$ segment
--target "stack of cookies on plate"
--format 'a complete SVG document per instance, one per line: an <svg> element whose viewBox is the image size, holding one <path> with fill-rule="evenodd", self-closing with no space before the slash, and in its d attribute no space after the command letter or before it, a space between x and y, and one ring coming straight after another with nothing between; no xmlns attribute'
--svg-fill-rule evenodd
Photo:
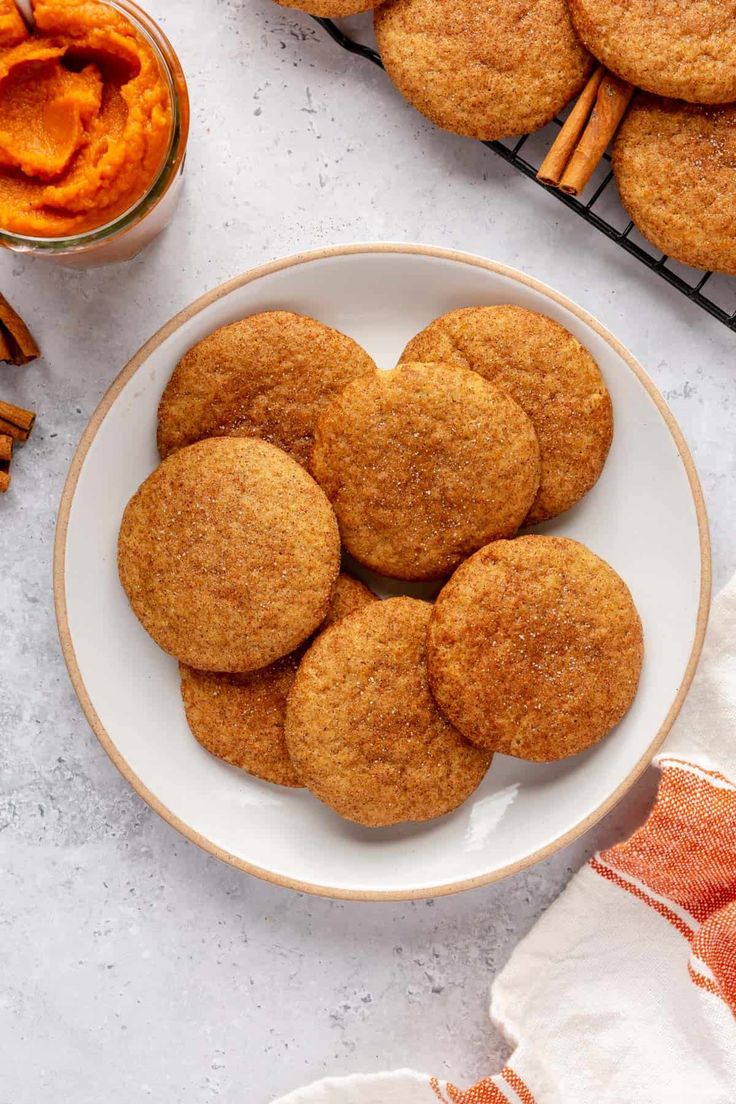
<svg viewBox="0 0 736 1104"><path fill-rule="evenodd" d="M357 342L313 319L282 310L253 315L208 335L181 358L161 399L158 421L159 466L134 495L124 512L119 541L119 573L134 612L156 642L179 660L184 707L193 734L209 752L262 779L285 786L305 786L345 818L371 827L431 819L456 809L480 784L496 751L535 761L552 761L580 752L598 741L621 719L635 697L642 661L642 629L630 592L615 571L583 545L561 537L515 534L567 511L593 487L603 469L613 432L611 399L591 354L560 324L519 306L461 308L437 319L409 342L396 368L381 372ZM441 589L434 603L400 594L403 590ZM396 596L382 601L347 566Z"/></svg>
<svg viewBox="0 0 736 1104"><path fill-rule="evenodd" d="M460 134L491 141L543 128L582 90L597 59L615 76L638 89L616 139L613 166L623 204L640 232L665 254L696 268L736 274L736 0L389 0L378 4L363 0L279 0L318 16L337 17L373 8L377 42L388 76L411 104L439 126ZM600 158L619 116L594 155ZM622 92L606 81L600 94Z"/></svg>

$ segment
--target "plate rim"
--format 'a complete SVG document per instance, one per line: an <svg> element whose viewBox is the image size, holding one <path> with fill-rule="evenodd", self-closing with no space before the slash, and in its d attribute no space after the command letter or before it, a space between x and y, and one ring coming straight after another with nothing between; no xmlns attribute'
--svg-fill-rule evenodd
<svg viewBox="0 0 736 1104"><path fill-rule="evenodd" d="M170 826L209 854L235 868L274 885L315 896L352 901L401 901L440 897L484 886L518 873L547 858L582 836L610 811L645 771L667 736L689 691L702 651L710 610L712 578L711 548L706 504L694 461L678 423L652 379L625 346L588 311L543 282L515 268L469 252L416 243L368 242L323 247L298 253L258 265L212 288L178 312L145 342L120 371L101 398L76 447L62 491L55 530L53 558L53 585L56 619L62 652L72 686L90 727L113 764L143 800ZM598 334L624 361L653 400L670 433L685 468L696 514L700 555L700 581L698 614L688 662L680 685L663 723L635 765L607 799L572 828L530 855L488 873L434 887L421 887L408 890L354 890L307 882L277 874L234 855L193 829L153 794L125 760L102 723L89 696L76 657L68 620L65 571L67 536L71 510L81 470L89 450L105 418L123 388L156 349L190 319L233 291L273 273L321 259L359 254L400 253L425 256L476 266L523 284L564 307Z"/></svg>

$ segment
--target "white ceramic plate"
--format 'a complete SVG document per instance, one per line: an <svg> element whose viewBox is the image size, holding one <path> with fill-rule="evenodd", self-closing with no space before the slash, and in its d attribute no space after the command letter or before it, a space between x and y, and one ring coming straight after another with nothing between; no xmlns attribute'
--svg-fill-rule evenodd
<svg viewBox="0 0 736 1104"><path fill-rule="evenodd" d="M690 456L671 414L639 365L602 327L575 305L527 276L476 257L419 246L367 245L336 248L290 258L248 273L200 299L160 331L122 372L96 411L76 453L62 499L56 543L55 588L61 640L74 687L93 729L122 773L160 815L211 853L270 881L331 896L362 898L429 896L475 886L514 872L560 848L602 816L642 772L672 724L694 672L707 620L710 580L707 524L702 496ZM616 428L613 447L601 480L579 506L542 529L581 540L612 564L629 584L645 625L646 659L639 694L626 719L601 745L568 761L542 766L498 756L480 790L456 813L425 825L368 831L343 821L307 793L268 786L209 756L189 734L181 702L176 662L157 648L131 613L116 572L116 538L124 505L156 464L155 431L158 399L178 359L193 344L215 328L254 312L282 307L314 316L361 341L381 366L393 367L407 340L436 316L457 307L510 302L541 311L563 323L588 347L600 365L613 398Z"/></svg>

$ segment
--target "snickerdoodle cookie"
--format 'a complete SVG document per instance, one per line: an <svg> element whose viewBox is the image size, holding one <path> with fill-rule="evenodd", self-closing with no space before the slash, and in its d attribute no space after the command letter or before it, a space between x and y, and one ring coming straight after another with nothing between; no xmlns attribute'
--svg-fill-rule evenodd
<svg viewBox="0 0 736 1104"><path fill-rule="evenodd" d="M736 273L736 106L704 107L666 100L646 94L638 94L622 124L614 149L614 171L622 202L639 231L664 253L695 268L712 269L732 275Z"/></svg>
<svg viewBox="0 0 736 1104"><path fill-rule="evenodd" d="M568 330L548 317L516 306L501 305L456 310L437 319L409 342L401 361L438 361L470 368L511 396L531 419L539 442L541 457L541 484L526 521L529 525L556 516L572 506L589 491L600 475L611 444L613 423L611 399L593 357Z"/></svg>
<svg viewBox="0 0 736 1104"><path fill-rule="evenodd" d="M403 579L430 579L449 574L463 558L490 540L517 532L538 491L540 471L539 448L532 424L516 402L469 369L439 364L405 363L390 371L372 373L351 384L324 410L316 426L311 468L335 508L345 548L360 562L382 574Z"/></svg>
<svg viewBox="0 0 736 1104"><path fill-rule="evenodd" d="M339 536L334 514L322 491L300 465L274 446L256 439L216 438L194 444L171 455L147 478L125 508L119 536L118 563L121 581L137 617L159 646L190 666L205 670L241 672L263 667L298 647L321 623L327 614L340 560Z"/></svg>
<svg viewBox="0 0 736 1104"><path fill-rule="evenodd" d="M297 9L314 16L326 18L339 18L367 11L377 6L382 0L276 0L282 6Z"/></svg>
<svg viewBox="0 0 736 1104"><path fill-rule="evenodd" d="M613 569L582 545L570 539L534 536L494 543L482 549L461 566L440 594L433 611L428 636L428 658L431 689L442 711L461 732L480 747L534 761L553 761L579 752L600 740L626 713L636 694L643 657L642 626L629 590Z"/></svg>
<svg viewBox="0 0 736 1104"><path fill-rule="evenodd" d="M302 661L287 706L286 736L289 753L299 776L313 793L345 818L371 827L426 820L445 814L460 805L480 784L492 756L468 743L438 712L429 690L426 667L426 638L431 606L411 598L396 598L373 604L332 626L315 641Z"/></svg>
<svg viewBox="0 0 736 1104"><path fill-rule="evenodd" d="M195 739L212 754L268 782L294 787L302 785L288 755L284 735L286 701L304 651L304 646L265 668L245 674L226 674L200 671L180 664L181 690L188 722ZM378 599L366 586L347 574L340 574L333 590L330 608L324 627Z"/></svg>
<svg viewBox="0 0 736 1104"><path fill-rule="evenodd" d="M736 100L736 0L569 0L574 25L586 46L609 69L634 85L660 95L700 103L726 103Z"/></svg>
<svg viewBox="0 0 736 1104"><path fill-rule="evenodd" d="M280 310L253 315L211 333L187 352L177 366L161 398L158 416L158 448L162 457L199 439L216 436L262 437L284 450L305 466L311 449L314 422L322 406L348 383L376 367L369 355L353 339L309 317Z"/></svg>
<svg viewBox="0 0 736 1104"><path fill-rule="evenodd" d="M411 0L389 0L375 10L375 29L379 49L389 77L412 105L440 127L471 137L490 140L535 130L547 124L583 87L593 61L575 33L565 0Z"/></svg>

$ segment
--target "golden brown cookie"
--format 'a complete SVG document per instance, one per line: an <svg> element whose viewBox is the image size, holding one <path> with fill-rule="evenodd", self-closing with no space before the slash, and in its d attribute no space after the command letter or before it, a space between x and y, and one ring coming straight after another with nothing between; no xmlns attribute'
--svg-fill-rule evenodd
<svg viewBox="0 0 736 1104"><path fill-rule="evenodd" d="M481 747L533 761L552 761L576 754L600 740L628 711L637 690L643 655L642 626L630 592L616 572L584 546L570 539L533 536L487 545L462 565L441 592L434 608L428 634L428 658L431 688L438 704L450 721L469 739Z"/></svg>
<svg viewBox="0 0 736 1104"><path fill-rule="evenodd" d="M381 58L393 83L412 105L442 128L475 138L493 140L538 129L547 124L583 88L593 62L574 31L565 0L411 0L389 0L375 10L375 30Z"/></svg>
<svg viewBox="0 0 736 1104"><path fill-rule="evenodd" d="M360 562L382 574L403 579L430 579L449 574L464 557L494 538L515 534L537 494L540 473L539 446L530 420L513 400L472 371L454 365L405 363L388 372L375 372L348 386L323 412L316 427L311 469L335 508L345 548Z"/></svg>
<svg viewBox="0 0 736 1104"><path fill-rule="evenodd" d="M148 477L127 505L119 533L118 562L121 581L137 617L159 646L188 665L202 670L247 671L262 667L287 654L305 640L326 617L340 561L339 537L335 517L324 494L303 468L274 446L256 439L213 438L173 453Z"/></svg>
<svg viewBox="0 0 736 1104"><path fill-rule="evenodd" d="M401 361L440 361L470 368L511 396L531 419L539 442L541 457L541 485L525 523L532 524L554 517L571 507L591 489L601 473L611 444L613 423L611 399L593 357L568 330L544 315L515 306L501 305L456 310L437 319L409 342Z"/></svg>
<svg viewBox="0 0 736 1104"><path fill-rule="evenodd" d="M346 572L341 572L333 590L330 607L327 618L321 629L325 629L339 620L371 603L379 600L377 596L361 581Z"/></svg>
<svg viewBox="0 0 736 1104"><path fill-rule="evenodd" d="M478 787L490 763L491 755L468 744L437 710L429 691L426 668L426 633L432 607L423 602L405 597L372 604L332 626L316 640L304 657L288 700L286 730L287 746L295 768L308 788L345 818L372 827L432 819L455 809Z"/></svg>
<svg viewBox="0 0 736 1104"><path fill-rule="evenodd" d="M225 674L199 671L180 663L181 688L188 724L194 736L210 753L266 781L286 786L297 787L302 785L287 753L284 732L286 701L304 651L303 646L269 666L246 674ZM379 599L366 587L348 574L340 574L334 588L329 612L324 627L369 603Z"/></svg>
<svg viewBox="0 0 736 1104"><path fill-rule="evenodd" d="M726 103L736 100L736 0L569 0L574 25L586 46L608 68L630 83L663 96L701 103Z"/></svg>
<svg viewBox="0 0 736 1104"><path fill-rule="evenodd" d="M306 467L310 452L314 423L321 408L348 383L376 367L369 355L349 337L309 317L286 311L274 311L253 315L213 332L189 350L178 364L162 396L158 414L158 446L161 457L202 438L216 436L260 437L278 446Z"/></svg>
<svg viewBox="0 0 736 1104"><path fill-rule="evenodd" d="M246 674L228 674L200 671L180 663L181 690L188 725L195 738L211 754L265 781L289 787L300 787L301 783L289 759L283 736L283 725L287 697L297 671L301 653L300 648L265 668Z"/></svg>
<svg viewBox="0 0 736 1104"><path fill-rule="evenodd" d="M367 11L377 6L382 0L276 0L282 6L301 10L311 15L326 18L339 18Z"/></svg>
<svg viewBox="0 0 736 1104"><path fill-rule="evenodd" d="M734 275L736 270L736 106L700 107L638 93L622 125L614 149L614 171L622 202L639 231L664 253L695 268L711 269Z"/></svg>

